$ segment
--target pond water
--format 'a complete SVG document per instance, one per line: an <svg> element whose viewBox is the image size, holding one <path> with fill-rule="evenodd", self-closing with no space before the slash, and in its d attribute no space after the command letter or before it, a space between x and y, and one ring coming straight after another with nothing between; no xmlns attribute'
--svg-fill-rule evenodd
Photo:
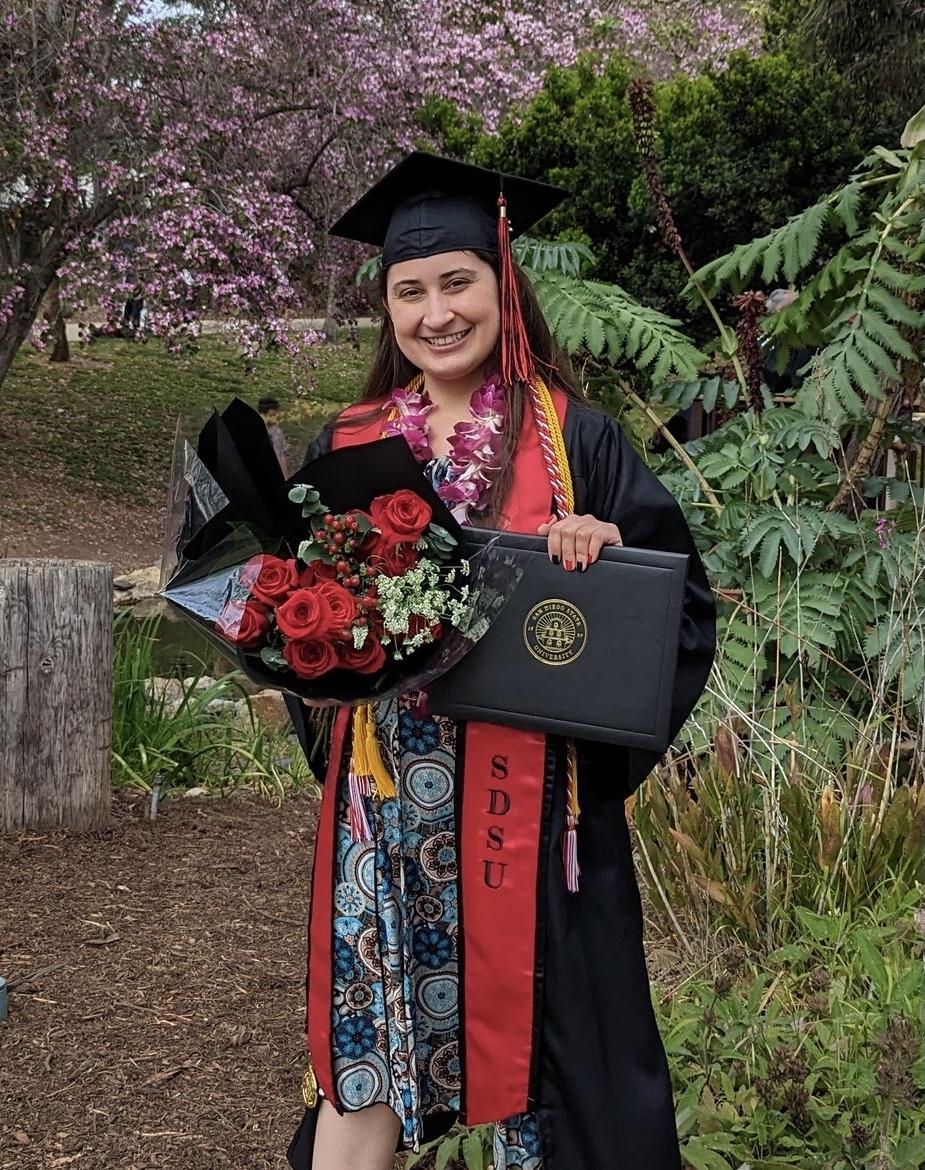
<svg viewBox="0 0 925 1170"><path fill-rule="evenodd" d="M188 676L202 673L215 679L236 670L234 663L220 652L192 623L178 616L162 601L155 607L146 605L142 612L132 612L131 620L140 624L156 615L160 617L152 653L152 664L155 675L163 677Z"/></svg>

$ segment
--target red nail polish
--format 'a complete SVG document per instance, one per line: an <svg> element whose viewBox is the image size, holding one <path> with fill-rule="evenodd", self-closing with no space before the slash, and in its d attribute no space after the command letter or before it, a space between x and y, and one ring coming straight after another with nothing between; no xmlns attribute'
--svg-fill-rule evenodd
<svg viewBox="0 0 925 1170"><path fill-rule="evenodd" d="M573 568L573 563L569 560L565 560L564 564L565 570L571 572Z"/></svg>

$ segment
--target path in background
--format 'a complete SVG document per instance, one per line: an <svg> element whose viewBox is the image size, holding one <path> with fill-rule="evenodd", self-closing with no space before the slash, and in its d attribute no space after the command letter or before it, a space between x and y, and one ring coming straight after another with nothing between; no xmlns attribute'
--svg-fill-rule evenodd
<svg viewBox="0 0 925 1170"><path fill-rule="evenodd" d="M285 1148L301 1114L305 954L310 862L316 804L307 798L290 798L280 808L243 796L212 800L170 799L153 824L144 820L145 798L121 794L115 801L112 828L104 834L76 837L30 834L0 842L0 972L11 982L33 973L33 980L12 986L9 1018L0 1027L0 1170L283 1170Z"/></svg>
<svg viewBox="0 0 925 1170"><path fill-rule="evenodd" d="M295 318L289 321L289 326L293 331L302 332L310 330L323 330L327 318ZM202 322L202 331L206 336L228 332L229 326L227 322L207 320ZM80 341L81 331L85 326L69 320L66 324L67 337L69 341L76 342ZM369 317L362 317L357 319L357 324L360 329L372 328L379 320ZM88 322L86 328L101 328L104 322Z"/></svg>

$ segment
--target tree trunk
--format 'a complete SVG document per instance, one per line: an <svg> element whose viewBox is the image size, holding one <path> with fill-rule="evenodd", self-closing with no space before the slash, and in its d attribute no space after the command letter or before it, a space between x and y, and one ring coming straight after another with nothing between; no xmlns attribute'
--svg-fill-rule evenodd
<svg viewBox="0 0 925 1170"><path fill-rule="evenodd" d="M110 803L110 744L112 696L112 572L109 564L76 561L0 559L0 833L59 828L94 830L108 823Z"/></svg>
<svg viewBox="0 0 925 1170"><path fill-rule="evenodd" d="M13 361L21 346L28 336L40 309L43 299L56 278L58 268L63 258L63 245L59 237L54 237L44 246L35 262L25 275L23 295L14 303L9 321L0 326L0 387L2 387Z"/></svg>
<svg viewBox="0 0 925 1170"><path fill-rule="evenodd" d="M52 335L52 348L48 359L53 363L63 363L68 362L70 358L66 327L66 320L61 303L60 290L60 280L56 277L53 281L46 296L44 316L49 325Z"/></svg>
<svg viewBox="0 0 925 1170"><path fill-rule="evenodd" d="M29 334L35 319L36 311L32 309L26 300L22 299L15 304L10 319L0 327L0 385L1 387L17 353Z"/></svg>

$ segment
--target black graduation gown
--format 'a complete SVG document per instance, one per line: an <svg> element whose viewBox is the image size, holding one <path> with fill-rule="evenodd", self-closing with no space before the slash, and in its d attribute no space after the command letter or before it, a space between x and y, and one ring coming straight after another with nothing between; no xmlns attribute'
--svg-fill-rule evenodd
<svg viewBox="0 0 925 1170"><path fill-rule="evenodd" d="M579 788L582 813L579 826L580 892L568 893L562 870L560 840L565 821L564 753L559 753L547 776L540 887L547 895L539 901L536 954L542 957L535 975L536 1005L530 1106L539 1119L544 1170L680 1170L680 1160L669 1071L653 1011L643 947L643 918L623 801L640 786L659 758L653 752L584 742L578 744ZM709 584L680 507L632 447L614 420L586 403L571 402L566 416L564 434L574 485L576 510L619 525L625 545L690 554L690 563L672 714L672 734L678 732L706 685L715 650L715 609ZM315 1114L308 1111L288 1153L296 1170L310 1170ZM314 742L301 703L292 698L289 704L297 734L308 752ZM307 460L331 448L327 427L308 449ZM317 775L323 761L313 760Z"/></svg>

